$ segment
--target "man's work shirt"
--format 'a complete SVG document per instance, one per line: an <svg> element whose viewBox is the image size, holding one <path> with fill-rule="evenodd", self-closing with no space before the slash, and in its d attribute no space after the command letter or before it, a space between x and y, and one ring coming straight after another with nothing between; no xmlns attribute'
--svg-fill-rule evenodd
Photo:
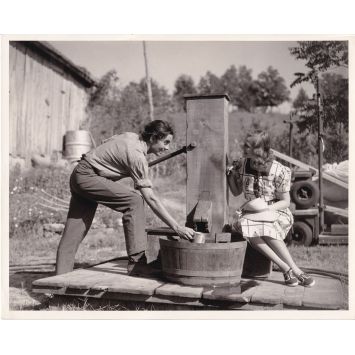
<svg viewBox="0 0 355 355"><path fill-rule="evenodd" d="M100 145L86 154L85 159L96 171L101 176L116 181L126 177L131 177L134 182L134 188L139 189L145 187L152 187L152 183L148 176L148 163L146 158L147 152L147 144L135 133L127 132L122 134L113 136L105 141Z"/></svg>

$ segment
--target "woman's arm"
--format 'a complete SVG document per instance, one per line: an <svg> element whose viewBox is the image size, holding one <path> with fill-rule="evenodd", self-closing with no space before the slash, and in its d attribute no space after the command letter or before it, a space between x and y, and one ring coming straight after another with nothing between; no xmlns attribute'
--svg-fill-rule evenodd
<svg viewBox="0 0 355 355"><path fill-rule="evenodd" d="M286 192L282 193L280 192L276 194L276 196L278 200L277 202L269 206L270 209L275 210L282 210L288 208L290 205L290 196L289 192Z"/></svg>
<svg viewBox="0 0 355 355"><path fill-rule="evenodd" d="M154 192L152 188L141 188L140 190L145 200L150 207L157 216L165 223L171 228L181 237L189 240L193 238L194 231L190 228L179 225L166 209L158 197Z"/></svg>
<svg viewBox="0 0 355 355"><path fill-rule="evenodd" d="M227 182L230 189L233 195L236 196L240 195L243 191L243 181L241 176L235 164L227 169Z"/></svg>

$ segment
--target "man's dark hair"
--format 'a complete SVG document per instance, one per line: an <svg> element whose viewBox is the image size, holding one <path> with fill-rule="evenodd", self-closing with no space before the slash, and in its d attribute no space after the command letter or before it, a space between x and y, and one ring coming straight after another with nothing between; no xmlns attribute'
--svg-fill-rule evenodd
<svg viewBox="0 0 355 355"><path fill-rule="evenodd" d="M150 141L151 137L155 141L162 139L163 139L169 135L169 134L174 135L174 133L173 129L169 123L165 121L159 120L154 120L146 125L144 128L143 132L141 133L142 139L146 142Z"/></svg>

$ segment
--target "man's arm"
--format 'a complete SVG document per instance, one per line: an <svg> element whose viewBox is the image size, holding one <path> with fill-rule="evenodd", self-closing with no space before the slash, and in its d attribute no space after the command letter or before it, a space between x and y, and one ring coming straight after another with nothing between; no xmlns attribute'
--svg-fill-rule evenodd
<svg viewBox="0 0 355 355"><path fill-rule="evenodd" d="M194 231L190 228L182 226L180 226L167 210L153 190L152 188L145 187L147 188L141 188L140 190L144 199L156 215L171 228L181 237L189 240L193 238Z"/></svg>

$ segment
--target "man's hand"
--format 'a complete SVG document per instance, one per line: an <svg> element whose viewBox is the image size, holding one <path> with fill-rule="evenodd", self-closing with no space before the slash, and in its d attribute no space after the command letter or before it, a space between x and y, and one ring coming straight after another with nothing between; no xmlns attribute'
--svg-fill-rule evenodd
<svg viewBox="0 0 355 355"><path fill-rule="evenodd" d="M179 226L175 228L175 230L179 237L188 240L193 240L194 230L188 227L180 226Z"/></svg>
<svg viewBox="0 0 355 355"><path fill-rule="evenodd" d="M166 209L164 205L163 205L158 197L151 188L141 188L141 192L143 197L147 203L151 208L156 215L171 228L177 233L179 237L188 240L192 240L194 231L190 228L179 225ZM174 236L173 239L177 239Z"/></svg>

